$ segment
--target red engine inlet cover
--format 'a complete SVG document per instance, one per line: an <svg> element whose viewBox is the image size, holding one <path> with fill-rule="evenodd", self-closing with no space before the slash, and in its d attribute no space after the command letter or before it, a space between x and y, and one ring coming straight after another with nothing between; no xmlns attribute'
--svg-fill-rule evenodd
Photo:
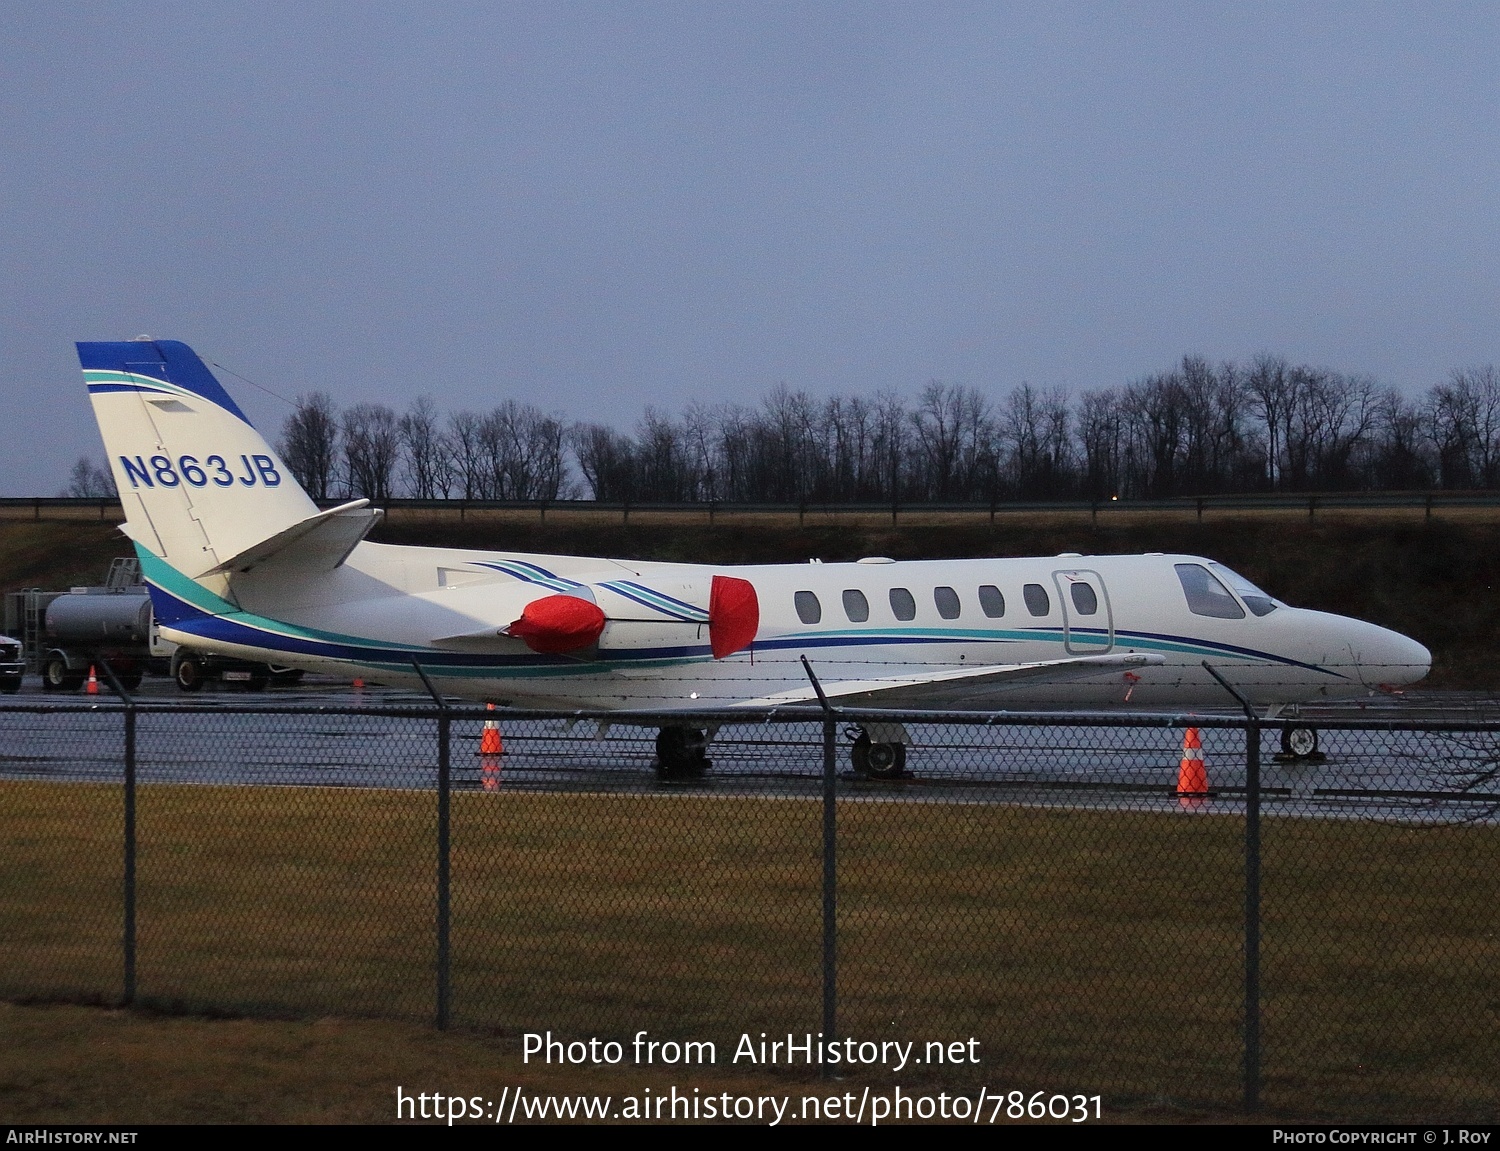
<svg viewBox="0 0 1500 1151"><path fill-rule="evenodd" d="M606 624L606 617L599 607L590 601L571 595L557 594L533 601L525 606L520 618L509 625L508 634L520 637L535 652L546 654L566 653L587 647L597 641Z"/></svg>
<svg viewBox="0 0 1500 1151"><path fill-rule="evenodd" d="M709 634L712 653L715 659L722 659L749 646L753 641L758 630L759 618L758 597L752 584L739 578L716 575L712 579L709 608Z"/></svg>

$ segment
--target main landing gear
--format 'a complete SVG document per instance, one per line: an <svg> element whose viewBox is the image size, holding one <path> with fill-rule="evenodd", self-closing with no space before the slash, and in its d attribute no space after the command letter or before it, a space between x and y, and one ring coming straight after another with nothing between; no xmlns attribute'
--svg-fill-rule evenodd
<svg viewBox="0 0 1500 1151"><path fill-rule="evenodd" d="M905 774L906 746L898 740L886 742L875 740L866 728L857 726L846 729L845 735L853 741L850 753L851 762L856 775L881 780L901 778Z"/></svg>
<svg viewBox="0 0 1500 1151"><path fill-rule="evenodd" d="M711 765L711 761L707 756L707 740L704 730L682 726L666 726L661 729L656 740L657 766L658 777L663 780L699 779Z"/></svg>

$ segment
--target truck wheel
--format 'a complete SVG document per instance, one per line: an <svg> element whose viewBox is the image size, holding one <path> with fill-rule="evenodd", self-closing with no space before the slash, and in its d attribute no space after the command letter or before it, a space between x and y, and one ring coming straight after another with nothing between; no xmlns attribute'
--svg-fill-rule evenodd
<svg viewBox="0 0 1500 1151"><path fill-rule="evenodd" d="M68 668L67 662L62 656L53 656L46 661L43 668L43 680L47 689L53 691L76 691L82 686L85 676Z"/></svg>
<svg viewBox="0 0 1500 1151"><path fill-rule="evenodd" d="M191 656L183 656L178 659L174 674L178 687L185 692L195 692L201 689L206 677L204 667L199 660Z"/></svg>
<svg viewBox="0 0 1500 1151"><path fill-rule="evenodd" d="M19 691L22 685L23 676L8 676L4 677L0 677L0 692L7 693L15 693Z"/></svg>

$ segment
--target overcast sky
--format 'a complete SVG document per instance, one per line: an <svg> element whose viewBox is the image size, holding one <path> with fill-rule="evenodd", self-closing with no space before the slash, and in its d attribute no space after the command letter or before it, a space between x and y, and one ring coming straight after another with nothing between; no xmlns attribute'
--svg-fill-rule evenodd
<svg viewBox="0 0 1500 1151"><path fill-rule="evenodd" d="M0 443L0 495L57 494L79 454L101 456L72 341L171 337L283 396L326 389L340 405L375 399L401 409L424 392L446 411L521 398L563 415L632 427L647 403L675 412L691 401L752 403L779 381L819 396L954 381L1000 395L1023 381L1075 390L1125 383L1194 353L1239 360L1267 350L1421 392L1458 366L1497 360L1500 5L1401 4L1030 4L428 3L12 3L0 19ZM275 440L287 405L224 376L250 416Z"/></svg>

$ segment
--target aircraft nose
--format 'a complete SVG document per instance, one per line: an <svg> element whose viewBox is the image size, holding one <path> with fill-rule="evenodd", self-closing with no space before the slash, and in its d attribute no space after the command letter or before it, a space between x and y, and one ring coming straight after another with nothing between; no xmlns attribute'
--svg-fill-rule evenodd
<svg viewBox="0 0 1500 1151"><path fill-rule="evenodd" d="M1431 666L1431 653L1424 645L1402 634L1384 629L1377 629L1379 634L1365 644L1359 660L1362 680L1369 687L1397 687L1417 682L1427 675Z"/></svg>

